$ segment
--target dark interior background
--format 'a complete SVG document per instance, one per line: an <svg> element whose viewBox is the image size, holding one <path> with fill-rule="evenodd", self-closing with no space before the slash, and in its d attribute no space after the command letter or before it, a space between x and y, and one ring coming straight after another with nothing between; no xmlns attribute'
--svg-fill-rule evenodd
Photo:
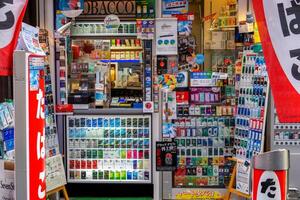
<svg viewBox="0 0 300 200"><path fill-rule="evenodd" d="M4 101L6 99L12 99L13 97L13 77L11 76L0 76L0 102ZM36 14L36 1L38 0L30 0L29 2L28 0L28 4L27 8L23 21L24 22L33 26L35 26L37 25ZM4 57L3 59L5 59Z"/></svg>

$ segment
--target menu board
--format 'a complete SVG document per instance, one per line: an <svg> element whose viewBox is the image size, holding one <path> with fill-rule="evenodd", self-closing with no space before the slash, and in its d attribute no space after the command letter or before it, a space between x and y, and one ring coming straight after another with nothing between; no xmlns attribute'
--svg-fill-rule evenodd
<svg viewBox="0 0 300 200"><path fill-rule="evenodd" d="M151 183L151 115L123 115L117 116L109 115L107 116L69 116L67 120L68 121L67 128L67 174L68 182L102 182Z"/></svg>

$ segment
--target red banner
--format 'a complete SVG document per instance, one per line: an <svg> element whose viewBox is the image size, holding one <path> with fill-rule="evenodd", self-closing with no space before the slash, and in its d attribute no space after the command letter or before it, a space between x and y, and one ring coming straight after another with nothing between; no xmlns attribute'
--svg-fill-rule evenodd
<svg viewBox="0 0 300 200"><path fill-rule="evenodd" d="M1 34L0 43L0 76L7 76L12 75L13 69L13 52L17 44L20 30L27 5L28 0L4 0L0 2L0 36Z"/></svg>
<svg viewBox="0 0 300 200"><path fill-rule="evenodd" d="M46 152L45 149L45 102L44 93L45 95L44 77L43 79L44 73L43 69L44 63L44 58L36 56L29 56L29 69L28 80L29 82L28 87L29 99L28 103L29 111L29 150L29 190L28 192L30 196L29 199L36 200L46 200L46 182L45 159Z"/></svg>
<svg viewBox="0 0 300 200"><path fill-rule="evenodd" d="M253 0L253 5L260 35L271 86L276 108L280 122L287 123L300 122L300 108L299 104L300 100L300 48L299 44L300 38L300 26L298 16L300 15L299 2L296 0Z"/></svg>

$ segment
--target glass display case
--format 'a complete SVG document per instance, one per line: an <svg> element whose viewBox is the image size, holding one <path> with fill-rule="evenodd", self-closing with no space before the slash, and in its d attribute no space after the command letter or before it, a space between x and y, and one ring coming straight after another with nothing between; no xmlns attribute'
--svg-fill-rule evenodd
<svg viewBox="0 0 300 200"><path fill-rule="evenodd" d="M140 183L151 183L152 179L151 170L151 115L126 115L116 116L112 115L106 116L87 116L79 115L77 116L69 116L67 120L67 172L68 182L117 182Z"/></svg>

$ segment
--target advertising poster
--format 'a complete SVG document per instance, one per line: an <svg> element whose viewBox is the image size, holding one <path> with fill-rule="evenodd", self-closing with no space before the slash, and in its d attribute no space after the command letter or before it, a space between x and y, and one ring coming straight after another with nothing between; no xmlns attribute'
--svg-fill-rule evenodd
<svg viewBox="0 0 300 200"><path fill-rule="evenodd" d="M156 20L156 51L157 55L177 55L178 50L177 37L177 30L178 28L177 23L177 19L175 18L160 18Z"/></svg>
<svg viewBox="0 0 300 200"><path fill-rule="evenodd" d="M29 25L25 23L22 23L22 32L21 30L19 45L18 44L19 49L25 50L33 53L39 55L46 55L40 46L38 35L39 37L39 29Z"/></svg>
<svg viewBox="0 0 300 200"><path fill-rule="evenodd" d="M177 161L177 154L176 152L177 146L175 142L156 142L156 170L159 171L172 171L176 169Z"/></svg>
<svg viewBox="0 0 300 200"><path fill-rule="evenodd" d="M163 0L162 3L162 10L163 16L169 16L175 14L184 14L188 12L188 0Z"/></svg>

